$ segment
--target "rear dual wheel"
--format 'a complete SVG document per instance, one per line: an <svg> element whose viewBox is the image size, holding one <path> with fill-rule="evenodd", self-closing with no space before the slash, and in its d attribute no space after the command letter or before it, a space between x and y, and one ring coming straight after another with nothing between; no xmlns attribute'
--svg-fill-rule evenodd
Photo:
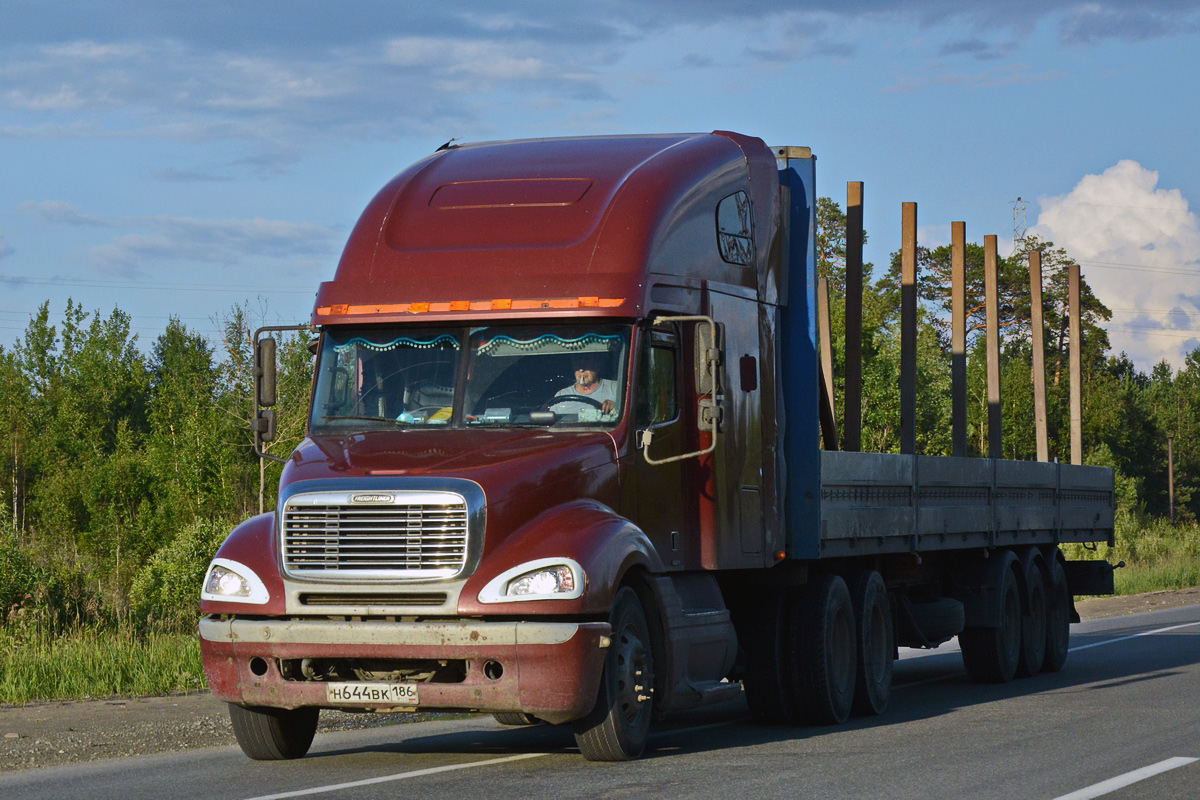
<svg viewBox="0 0 1200 800"><path fill-rule="evenodd" d="M1006 682L1017 676L1031 676L1041 671L1052 672L1060 670L1066 660L1069 636L1071 597L1064 570L1055 552L1048 563L1039 550L1030 548L1019 561L1012 552L1002 551L1005 562L999 588L1000 613L997 627L969 627L959 635L965 666L970 677L977 682L986 683Z"/></svg>
<svg viewBox="0 0 1200 800"><path fill-rule="evenodd" d="M857 638L857 673L852 711L856 716L880 715L889 703L892 684L895 652L893 619L890 601L883 579L877 571L869 570L856 575L850 588L854 610Z"/></svg>
<svg viewBox="0 0 1200 800"><path fill-rule="evenodd" d="M1024 576L1025 588L1022 609L1022 636L1021 655L1018 663L1017 676L1024 677L1035 675L1042 669L1047 647L1048 614L1047 597L1047 580L1044 560L1037 549L1030 548L1021 560Z"/></svg>
<svg viewBox="0 0 1200 800"><path fill-rule="evenodd" d="M1073 602L1065 571L1056 551L1051 556L1048 564L1046 645L1042 671L1047 672L1056 672L1061 670L1067 659L1069 644L1069 632Z"/></svg>
<svg viewBox="0 0 1200 800"><path fill-rule="evenodd" d="M890 651L886 673L874 662L880 650L879 639L884 636L884 620L878 620L881 602L889 615L881 579L856 585L870 614L881 624L870 626L859 624L860 613L843 578L835 575L819 575L802 587L785 587L765 592L756 621L744 628L749 635L744 645L749 657L744 684L751 713L758 722L820 725L844 723L855 706L856 682L861 663L859 643L865 629L876 645L869 648L870 682L875 690L872 702L882 708L890 685ZM890 616L885 619L890 631Z"/></svg>
<svg viewBox="0 0 1200 800"><path fill-rule="evenodd" d="M800 722L813 725L829 725L844 723L849 717L854 702L858 657L855 612L849 589L841 576L821 574L799 590L796 611L794 649L791 655L797 674L796 695L797 715Z"/></svg>
<svg viewBox="0 0 1200 800"><path fill-rule="evenodd" d="M959 641L966 670L971 679L978 683L1000 683L1010 681L1016 674L1021 655L1022 637L1022 601L1020 588L1014 569L1019 567L1014 556L1006 552L1006 562L999 575L999 624L993 627L968 627L959 634Z"/></svg>

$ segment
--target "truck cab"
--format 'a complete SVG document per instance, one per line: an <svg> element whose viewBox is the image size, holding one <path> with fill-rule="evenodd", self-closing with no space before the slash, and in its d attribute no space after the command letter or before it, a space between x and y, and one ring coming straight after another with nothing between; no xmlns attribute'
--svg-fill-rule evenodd
<svg viewBox="0 0 1200 800"><path fill-rule="evenodd" d="M219 551L205 583L201 637L212 691L229 702L239 739L254 757L285 757L306 751L317 707L395 710L442 708L489 711L508 719L573 724L584 753L600 759L631 758L643 747L651 712L698 706L741 691L728 680L737 652L736 634L713 571L767 566L782 546L774 478L779 432L772 423L783 243L775 156L762 142L735 133L497 142L441 151L396 177L368 206L350 238L335 277L319 289L311 324L320 332L307 437L284 461L277 508L237 528Z"/></svg>

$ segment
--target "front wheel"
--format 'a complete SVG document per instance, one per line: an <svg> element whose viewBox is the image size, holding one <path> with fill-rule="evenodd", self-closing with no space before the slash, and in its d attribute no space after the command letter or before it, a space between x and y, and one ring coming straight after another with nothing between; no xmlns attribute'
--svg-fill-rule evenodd
<svg viewBox="0 0 1200 800"><path fill-rule="evenodd" d="M278 760L301 758L308 752L314 737L319 717L319 708L313 707L290 709L244 706L229 703L229 712L236 740L247 757L256 760Z"/></svg>
<svg viewBox="0 0 1200 800"><path fill-rule="evenodd" d="M633 589L625 586L617 593L610 616L612 632L596 704L588 715L574 723L575 739L582 755L590 761L621 761L634 759L641 755L648 737L652 714L653 659L649 629L641 603Z"/></svg>

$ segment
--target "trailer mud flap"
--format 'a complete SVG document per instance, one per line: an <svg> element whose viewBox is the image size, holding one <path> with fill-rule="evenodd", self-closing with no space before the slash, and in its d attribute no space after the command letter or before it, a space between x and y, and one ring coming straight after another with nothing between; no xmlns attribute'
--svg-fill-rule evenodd
<svg viewBox="0 0 1200 800"><path fill-rule="evenodd" d="M1109 595L1114 594L1114 569L1124 566L1123 562L1115 566L1105 561L1088 560L1086 561L1065 561L1064 565L1069 587L1073 596L1088 595Z"/></svg>

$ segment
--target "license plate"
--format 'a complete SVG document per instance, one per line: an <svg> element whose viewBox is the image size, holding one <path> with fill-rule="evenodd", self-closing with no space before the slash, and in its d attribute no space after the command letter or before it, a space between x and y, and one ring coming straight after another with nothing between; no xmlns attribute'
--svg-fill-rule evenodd
<svg viewBox="0 0 1200 800"><path fill-rule="evenodd" d="M332 682L327 684L327 702L331 704L346 704L355 705L363 703L385 703L408 706L418 706L418 686L414 683L354 682Z"/></svg>

